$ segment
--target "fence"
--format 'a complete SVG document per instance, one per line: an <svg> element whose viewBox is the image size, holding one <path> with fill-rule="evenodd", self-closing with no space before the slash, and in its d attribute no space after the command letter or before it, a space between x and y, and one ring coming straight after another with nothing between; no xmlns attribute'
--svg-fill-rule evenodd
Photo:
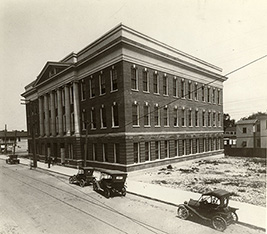
<svg viewBox="0 0 267 234"><path fill-rule="evenodd" d="M267 157L267 149L265 148L233 148L230 146L226 146L224 151L225 155L230 156L250 157Z"/></svg>

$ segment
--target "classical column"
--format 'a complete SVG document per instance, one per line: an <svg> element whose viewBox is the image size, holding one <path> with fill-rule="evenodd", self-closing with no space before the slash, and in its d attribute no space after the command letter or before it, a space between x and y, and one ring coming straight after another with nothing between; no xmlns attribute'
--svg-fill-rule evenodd
<svg viewBox="0 0 267 234"><path fill-rule="evenodd" d="M45 94L44 97L44 103L45 119L45 135L48 137L50 135L49 124L49 107L48 98L48 94Z"/></svg>
<svg viewBox="0 0 267 234"><path fill-rule="evenodd" d="M59 129L58 129L60 137L61 136L63 136L63 118L62 103L62 96L61 89L57 89L57 94L58 110L58 125Z"/></svg>
<svg viewBox="0 0 267 234"><path fill-rule="evenodd" d="M44 124L43 113L44 109L43 102L43 97L41 96L40 95L38 99L39 103L39 121L40 127L39 125L40 129L40 136L43 136L44 134Z"/></svg>
<svg viewBox="0 0 267 234"><path fill-rule="evenodd" d="M69 86L67 85L64 87L65 91L65 107L66 123L66 132L67 134L65 135L70 135L71 129L71 125L70 110L70 93Z"/></svg>
<svg viewBox="0 0 267 234"><path fill-rule="evenodd" d="M51 106L51 122L50 127L51 125L51 130L52 136L56 136L56 120L55 105L55 94L53 90L50 94Z"/></svg>
<svg viewBox="0 0 267 234"><path fill-rule="evenodd" d="M75 134L76 136L80 136L80 110L79 93L79 84L78 82L74 82L73 84L74 86L73 90L74 94L74 124Z"/></svg>

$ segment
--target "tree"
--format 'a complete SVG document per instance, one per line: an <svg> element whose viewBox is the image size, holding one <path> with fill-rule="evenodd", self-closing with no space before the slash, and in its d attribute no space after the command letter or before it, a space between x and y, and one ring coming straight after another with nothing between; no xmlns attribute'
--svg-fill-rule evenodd
<svg viewBox="0 0 267 234"><path fill-rule="evenodd" d="M236 126L235 119L231 119L230 115L228 113L224 113L224 118L223 122L224 128L224 133L226 129L226 128L233 127L235 127Z"/></svg>
<svg viewBox="0 0 267 234"><path fill-rule="evenodd" d="M254 113L250 115L248 117L244 117L240 119L242 120L246 120L257 119L257 117L262 116L267 116L267 113L261 112L256 112L258 113Z"/></svg>

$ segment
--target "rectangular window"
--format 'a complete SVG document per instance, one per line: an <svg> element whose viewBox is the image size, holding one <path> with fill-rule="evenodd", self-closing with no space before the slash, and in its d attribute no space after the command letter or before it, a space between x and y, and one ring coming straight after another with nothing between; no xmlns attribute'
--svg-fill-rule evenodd
<svg viewBox="0 0 267 234"><path fill-rule="evenodd" d="M208 112L208 126L211 127L211 112Z"/></svg>
<svg viewBox="0 0 267 234"><path fill-rule="evenodd" d="M73 159L73 145L72 144L68 144L68 153L69 159Z"/></svg>
<svg viewBox="0 0 267 234"><path fill-rule="evenodd" d="M192 85L191 81L188 81L188 98L191 99L192 99Z"/></svg>
<svg viewBox="0 0 267 234"><path fill-rule="evenodd" d="M115 143L113 147L114 161L116 163L120 163L120 156L119 145L117 142L116 145Z"/></svg>
<svg viewBox="0 0 267 234"><path fill-rule="evenodd" d="M90 96L90 98L96 97L95 96L95 79L92 75L91 78L89 80Z"/></svg>
<svg viewBox="0 0 267 234"><path fill-rule="evenodd" d="M71 129L72 134L75 130L75 119L73 111L71 114L71 127L70 125Z"/></svg>
<svg viewBox="0 0 267 234"><path fill-rule="evenodd" d="M106 92L105 78L101 73L99 76L99 83L100 91L100 95L104 95Z"/></svg>
<svg viewBox="0 0 267 234"><path fill-rule="evenodd" d="M222 114L218 113L218 126L221 127L221 115Z"/></svg>
<svg viewBox="0 0 267 234"><path fill-rule="evenodd" d="M169 158L169 141L164 141L164 154L165 158Z"/></svg>
<svg viewBox="0 0 267 234"><path fill-rule="evenodd" d="M69 90L70 94L70 104L73 104L74 96L73 89L73 85L71 85Z"/></svg>
<svg viewBox="0 0 267 234"><path fill-rule="evenodd" d="M139 105L134 103L132 105L132 120L133 126L139 126Z"/></svg>
<svg viewBox="0 0 267 234"><path fill-rule="evenodd" d="M189 139L189 154L192 154L193 152L193 140L191 139Z"/></svg>
<svg viewBox="0 0 267 234"><path fill-rule="evenodd" d="M179 118L178 113L178 109L176 106L173 111L174 125L174 127L178 127L179 126L178 121L179 123L178 118Z"/></svg>
<svg viewBox="0 0 267 234"><path fill-rule="evenodd" d="M174 97L178 97L178 81L176 77L174 77L173 80L173 95Z"/></svg>
<svg viewBox="0 0 267 234"><path fill-rule="evenodd" d="M244 126L243 131L244 134L247 133L247 128L245 127Z"/></svg>
<svg viewBox="0 0 267 234"><path fill-rule="evenodd" d="M155 141L155 155L157 159L160 159L160 141Z"/></svg>
<svg viewBox="0 0 267 234"><path fill-rule="evenodd" d="M91 129L96 129L96 113L95 108L92 108L91 111Z"/></svg>
<svg viewBox="0 0 267 234"><path fill-rule="evenodd" d="M185 117L186 114L185 109L182 109L181 114L181 123L184 128L186 125L185 119L186 115Z"/></svg>
<svg viewBox="0 0 267 234"><path fill-rule="evenodd" d="M87 110L83 109L81 115L81 120L82 130L86 130L86 111Z"/></svg>
<svg viewBox="0 0 267 234"><path fill-rule="evenodd" d="M206 152L207 150L206 143L206 139L204 137L203 142L203 151Z"/></svg>
<svg viewBox="0 0 267 234"><path fill-rule="evenodd" d="M138 80L137 73L137 69L136 67L132 67L131 72L131 89L136 90L138 90Z"/></svg>
<svg viewBox="0 0 267 234"><path fill-rule="evenodd" d="M62 103L63 108L65 105L65 91L66 90L62 89L61 95Z"/></svg>
<svg viewBox="0 0 267 234"><path fill-rule="evenodd" d="M221 93L220 89L218 89L217 94L217 102L219 106L221 103L221 102L220 99L221 101L220 95L221 97Z"/></svg>
<svg viewBox="0 0 267 234"><path fill-rule="evenodd" d="M117 103L113 103L112 110L112 127L119 127L119 118L118 109L118 105Z"/></svg>
<svg viewBox="0 0 267 234"><path fill-rule="evenodd" d="M155 126L160 126L160 110L158 106L155 106L154 109L154 120Z"/></svg>
<svg viewBox="0 0 267 234"><path fill-rule="evenodd" d="M143 91L145 92L149 92L149 75L147 70L144 70L143 73Z"/></svg>
<svg viewBox="0 0 267 234"><path fill-rule="evenodd" d="M63 118L63 132L66 133L66 115L64 113Z"/></svg>
<svg viewBox="0 0 267 234"><path fill-rule="evenodd" d="M82 101L86 99L86 87L84 82L82 82L84 81L80 82L81 96L81 99Z"/></svg>
<svg viewBox="0 0 267 234"><path fill-rule="evenodd" d="M146 103L144 106L144 125L146 126L150 126L150 108L148 104Z"/></svg>
<svg viewBox="0 0 267 234"><path fill-rule="evenodd" d="M211 102L210 95L210 87L208 87L207 90L207 102L211 103L209 102Z"/></svg>
<svg viewBox="0 0 267 234"><path fill-rule="evenodd" d="M195 126L199 126L199 115L198 110L195 110Z"/></svg>
<svg viewBox="0 0 267 234"><path fill-rule="evenodd" d="M203 85L201 89L202 97L202 101L205 102L205 86Z"/></svg>
<svg viewBox="0 0 267 234"><path fill-rule="evenodd" d="M107 144L102 144L102 156L103 162L108 162L108 155Z"/></svg>
<svg viewBox="0 0 267 234"><path fill-rule="evenodd" d="M159 77L157 73L155 72L153 75L153 90L155 94L159 94Z"/></svg>
<svg viewBox="0 0 267 234"><path fill-rule="evenodd" d="M179 156L179 142L180 141L176 140L175 139L174 144L175 156Z"/></svg>
<svg viewBox="0 0 267 234"><path fill-rule="evenodd" d="M185 98L185 82L183 78L181 81L181 97L184 98Z"/></svg>
<svg viewBox="0 0 267 234"><path fill-rule="evenodd" d="M188 126L191 127L192 127L192 111L190 108L188 111Z"/></svg>
<svg viewBox="0 0 267 234"><path fill-rule="evenodd" d="M205 127L206 125L206 117L205 110L203 110L202 115L202 126Z"/></svg>
<svg viewBox="0 0 267 234"><path fill-rule="evenodd" d="M212 93L212 101L215 105L216 103L216 98L215 94L216 90L217 89L213 88Z"/></svg>
<svg viewBox="0 0 267 234"><path fill-rule="evenodd" d="M195 83L194 88L194 96L195 100L198 100L198 85L199 84Z"/></svg>
<svg viewBox="0 0 267 234"><path fill-rule="evenodd" d="M184 140L186 139L182 140L182 155L186 155L186 140Z"/></svg>
<svg viewBox="0 0 267 234"><path fill-rule="evenodd" d="M110 72L111 86L111 91L115 91L118 90L118 83L117 70L113 67Z"/></svg>
<svg viewBox="0 0 267 234"><path fill-rule="evenodd" d="M135 143L133 144L134 152L134 163L139 163L140 161L140 157L139 153L140 155L139 148L139 143Z"/></svg>
<svg viewBox="0 0 267 234"><path fill-rule="evenodd" d="M199 139L196 139L196 153L200 153L200 146Z"/></svg>
<svg viewBox="0 0 267 234"><path fill-rule="evenodd" d="M104 105L103 104L100 110L101 125L101 128L106 128L107 127L106 116L106 109Z"/></svg>
<svg viewBox="0 0 267 234"><path fill-rule="evenodd" d="M151 160L150 157L150 142L145 142L145 161L150 161Z"/></svg>
<svg viewBox="0 0 267 234"><path fill-rule="evenodd" d="M216 127L216 113L214 111L213 116L213 127Z"/></svg>
<svg viewBox="0 0 267 234"><path fill-rule="evenodd" d="M165 74L163 77L163 95L166 95L167 97L168 93L168 78Z"/></svg>
<svg viewBox="0 0 267 234"><path fill-rule="evenodd" d="M167 127L169 126L169 117L168 108L166 105L163 110L163 116L164 126Z"/></svg>

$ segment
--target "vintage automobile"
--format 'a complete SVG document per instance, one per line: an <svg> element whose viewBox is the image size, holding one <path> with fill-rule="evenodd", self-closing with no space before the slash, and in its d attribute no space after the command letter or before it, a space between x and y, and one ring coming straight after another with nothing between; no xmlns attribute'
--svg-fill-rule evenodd
<svg viewBox="0 0 267 234"><path fill-rule="evenodd" d="M112 170L100 169L98 171L100 176L96 176L93 182L93 189L96 191L103 191L105 196L108 198L113 194L119 194L123 196L127 195L126 194L126 190L125 183L127 175L127 173L116 170Z"/></svg>
<svg viewBox="0 0 267 234"><path fill-rule="evenodd" d="M94 170L94 168L92 167L80 167L77 174L69 177L69 183L72 184L77 183L82 187L89 184L93 182L94 178L93 174Z"/></svg>
<svg viewBox="0 0 267 234"><path fill-rule="evenodd" d="M238 217L236 213L237 208L235 208L228 206L229 200L231 193L222 189L218 189L210 192L205 193L201 196L199 200L195 200L191 199L187 203L186 201L178 206L177 213L178 217L185 220L189 218L189 216L196 216L205 221L210 222L213 228L219 231L224 231L227 227L229 225L238 221Z"/></svg>
<svg viewBox="0 0 267 234"><path fill-rule="evenodd" d="M19 164L20 162L19 158L18 160L18 155L10 154L9 156L8 154L8 159L6 159L6 163L9 164Z"/></svg>

